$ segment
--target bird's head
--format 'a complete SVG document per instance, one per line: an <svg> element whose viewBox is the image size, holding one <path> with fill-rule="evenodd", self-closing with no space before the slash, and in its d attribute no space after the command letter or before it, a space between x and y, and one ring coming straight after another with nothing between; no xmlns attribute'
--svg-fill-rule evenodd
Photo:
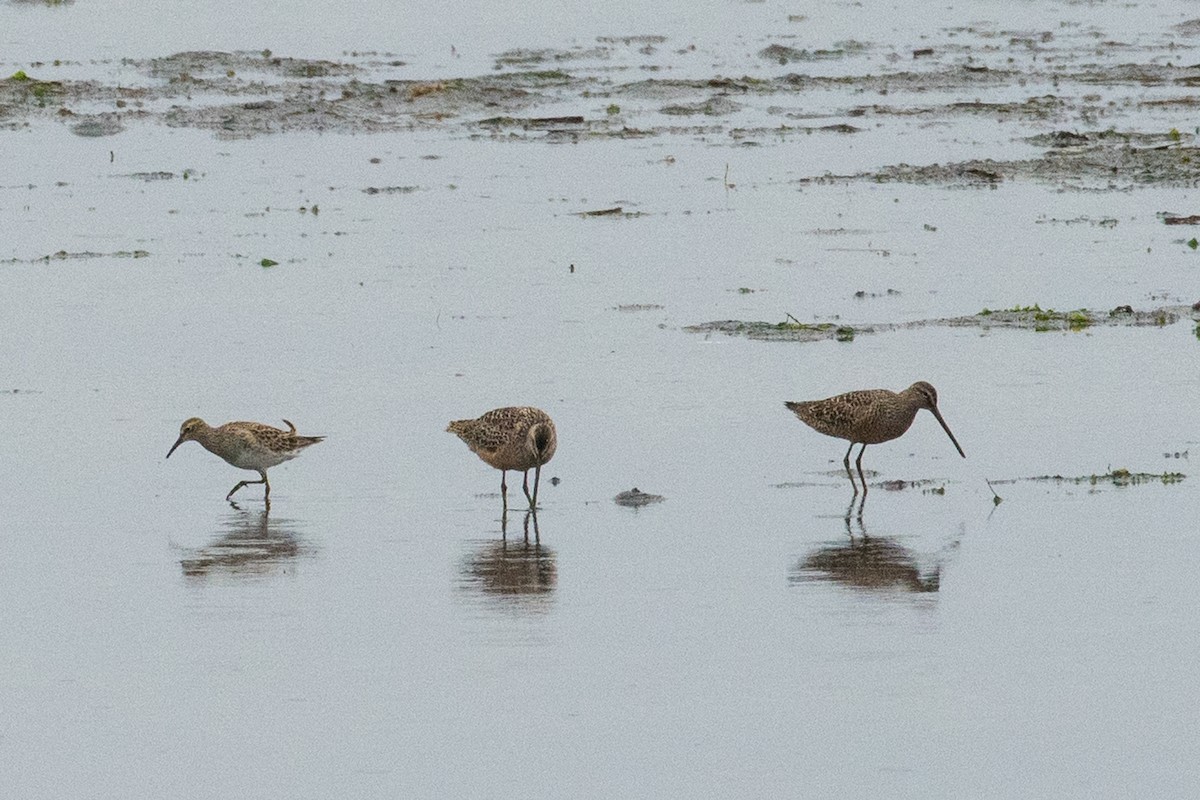
<svg viewBox="0 0 1200 800"><path fill-rule="evenodd" d="M207 427L206 423L201 419L197 417L192 417L183 422L180 429L179 437L169 451L166 457L169 458L176 448L186 441L195 440L199 431Z"/></svg>

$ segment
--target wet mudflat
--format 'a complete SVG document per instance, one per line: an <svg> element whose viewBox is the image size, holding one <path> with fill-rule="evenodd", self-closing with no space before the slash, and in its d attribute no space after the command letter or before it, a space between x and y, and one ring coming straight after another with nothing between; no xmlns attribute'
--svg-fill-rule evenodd
<svg viewBox="0 0 1200 800"><path fill-rule="evenodd" d="M616 34L586 15L534 37L511 20L483 46L434 57L331 22L331 43L157 38L118 52L86 36L87 6L0 5L11 60L0 71L6 237L0 253L0 598L0 782L18 797L638 796L889 795L907 797L1190 796L1200 784L1193 725L1198 495L1197 251L1187 217L1197 212L1189 105L1200 27L1169 5L1045 4L1017 13L983 4L879 27L879 6L845 7L827 18L757 3L722 11L730 38L682 18ZM902 388L921 378L934 384L965 461L926 412L901 440L867 449L869 498L858 507L842 469L843 443L808 430L782 404L860 388ZM538 518L500 514L499 476L444 430L448 421L527 402L555 417L560 448L542 477ZM244 474L194 445L163 461L185 417L295 424L328 439L271 471L272 510L247 486L235 508L221 499ZM72 28L78 46L46 51L31 32Z"/></svg>

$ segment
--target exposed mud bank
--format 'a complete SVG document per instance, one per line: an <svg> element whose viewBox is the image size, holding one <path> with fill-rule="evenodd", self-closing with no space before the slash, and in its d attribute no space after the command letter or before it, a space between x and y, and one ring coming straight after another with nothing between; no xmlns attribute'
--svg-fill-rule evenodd
<svg viewBox="0 0 1200 800"><path fill-rule="evenodd" d="M887 322L858 324L835 322L803 323L789 316L786 321L778 323L731 320L716 321L687 326L684 330L695 333L720 333L770 341L807 342L832 340L849 342L859 335L932 327L972 327L981 329L1006 328L1043 332L1050 331L1083 331L1092 327L1166 327L1184 319L1200 318L1200 313L1190 306L1178 305L1137 311L1128 306L1121 306L1105 313L1084 309L1060 311L1034 306L1004 310L985 309L976 314L955 317L894 323Z"/></svg>
<svg viewBox="0 0 1200 800"><path fill-rule="evenodd" d="M1176 120L1199 106L1193 88L1200 84L1200 65L1176 66L1194 44L1187 29L1179 29L1171 43L1130 52L1051 34L1007 37L988 31L951 32L978 40L973 47L962 42L883 56L877 44L841 41L826 48L797 48L777 42L761 49L762 75L675 77L670 73L695 54L658 36L602 37L592 47L509 51L496 57L496 73L476 76L412 76L404 60L387 53L351 53L342 60L297 59L261 52L198 51L105 63L104 79L58 79L64 61L27 64L0 81L0 127L15 129L54 119L85 138L116 136L137 123L207 130L222 138L244 138L299 131L359 133L435 130L462 137L569 143L593 139L689 138L740 146L783 144L792 137L829 134L852 137L909 119L923 125L947 124L969 117L1026 124L1024 131L1013 125L1012 146L990 157L943 164L895 164L851 174L801 177L798 182L872 181L986 186L1009 180L1049 181L1066 187L1100 189L1141 185L1190 185L1200 180L1200 158L1193 133L1164 124L1162 129L1119 131L1112 127L1127 118ZM770 73L771 69L816 63L835 66L834 74ZM650 77L632 76L619 59L632 52L653 60L641 68ZM1143 60L1133 63L1104 63L1115 54ZM1007 48L1014 54L1001 66L990 62ZM1030 135L1028 124L1053 131Z"/></svg>

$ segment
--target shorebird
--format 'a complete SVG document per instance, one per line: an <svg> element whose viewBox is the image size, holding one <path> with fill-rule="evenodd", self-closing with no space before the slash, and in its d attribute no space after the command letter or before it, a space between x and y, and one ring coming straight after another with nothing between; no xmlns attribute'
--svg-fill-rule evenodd
<svg viewBox="0 0 1200 800"><path fill-rule="evenodd" d="M298 436L294 425L286 419L289 430L285 431L261 423L240 421L230 422L214 428L198 417L187 419L181 426L179 437L168 453L167 458L185 441L197 441L206 449L237 468L257 471L262 479L257 481L243 480L234 486L226 496L227 501L244 485L265 484L264 500L269 508L270 487L265 470L296 457L304 448L324 440L324 436Z"/></svg>
<svg viewBox="0 0 1200 800"><path fill-rule="evenodd" d="M557 443L555 426L549 415L537 408L523 406L499 408L489 411L476 419L451 421L446 430L455 434L486 463L502 472L501 486L503 506L507 510L507 495L506 474L507 470L518 470L524 473L523 489L531 508L535 509L541 469L555 454ZM528 486L528 469L535 469L535 480L532 496Z"/></svg>
<svg viewBox="0 0 1200 800"><path fill-rule="evenodd" d="M919 381L899 393L883 389L854 391L817 401L785 402L786 406L803 422L820 433L851 441L843 462L857 496L858 488L850 471L849 458L855 444L862 444L856 463L865 498L867 488L861 462L866 445L890 441L903 435L910 427L918 410L924 408L931 411L951 440L961 456L965 458L965 454L938 410L936 390L930 383Z"/></svg>

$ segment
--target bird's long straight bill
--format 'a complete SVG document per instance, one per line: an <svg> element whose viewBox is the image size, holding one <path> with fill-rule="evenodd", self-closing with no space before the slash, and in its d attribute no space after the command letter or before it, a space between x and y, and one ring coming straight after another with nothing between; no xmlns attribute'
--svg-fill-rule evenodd
<svg viewBox="0 0 1200 800"><path fill-rule="evenodd" d="M965 458L965 454L945 421L936 407L930 409L947 434L962 457Z"/></svg>
<svg viewBox="0 0 1200 800"><path fill-rule="evenodd" d="M169 458L170 456L178 446L185 441L182 437L177 440L175 444L172 446L167 455L166 458Z"/></svg>

